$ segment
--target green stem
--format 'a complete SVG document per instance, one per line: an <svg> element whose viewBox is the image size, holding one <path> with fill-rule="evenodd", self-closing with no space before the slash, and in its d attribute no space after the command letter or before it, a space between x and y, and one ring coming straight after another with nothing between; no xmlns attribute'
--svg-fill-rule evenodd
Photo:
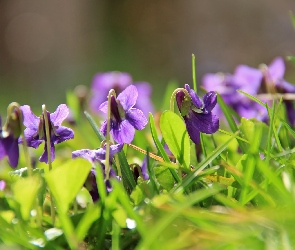
<svg viewBox="0 0 295 250"><path fill-rule="evenodd" d="M49 170L50 172L52 169L51 152L51 142L50 133L49 122L47 114L46 105L44 104L43 103L42 108L43 116L45 124L45 133L46 131L45 140L45 144L46 142L48 160ZM49 193L51 200L51 212L52 224L54 227L55 221L55 211L53 197L52 193L49 189Z"/></svg>
<svg viewBox="0 0 295 250"><path fill-rule="evenodd" d="M174 100L177 93L177 92L182 91L183 91L188 98L191 98L187 90L183 88L178 88L174 90L171 96L170 101L170 109L173 113L174 111Z"/></svg>
<svg viewBox="0 0 295 250"><path fill-rule="evenodd" d="M196 75L196 69L195 56L196 55L192 54L192 72L193 82L194 90L197 94L197 90Z"/></svg>
<svg viewBox="0 0 295 250"><path fill-rule="evenodd" d="M110 166L109 160L110 154L110 131L111 113L111 98L112 96L116 97L116 94L114 89L111 89L108 94L108 107L107 122L107 126L106 143L106 153L105 164L106 170L105 168L106 176L106 180L110 179L109 178Z"/></svg>

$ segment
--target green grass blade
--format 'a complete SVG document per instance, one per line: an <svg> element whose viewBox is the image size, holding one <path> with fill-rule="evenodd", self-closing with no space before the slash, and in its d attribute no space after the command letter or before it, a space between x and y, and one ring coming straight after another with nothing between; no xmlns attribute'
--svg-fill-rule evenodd
<svg viewBox="0 0 295 250"><path fill-rule="evenodd" d="M146 234L146 227L142 219L142 218L133 208L130 200L124 191L122 185L117 180L113 179L112 181L111 179L112 186L114 187L112 192L115 192L118 202L119 202L126 212L129 218L133 219L136 223L136 227L138 231L142 236Z"/></svg>
<svg viewBox="0 0 295 250"><path fill-rule="evenodd" d="M153 244L156 244L158 236L159 237L161 237L162 232L166 229L181 212L187 209L197 203L217 193L223 189L221 187L217 185L213 185L211 188L199 190L188 195L181 203L176 206L175 207L174 211L169 213L165 216L160 219L159 220L155 226L153 226L152 230L149 230L149 232L144 238L143 236L143 240L139 245L137 249L153 249Z"/></svg>
<svg viewBox="0 0 295 250"><path fill-rule="evenodd" d="M101 133L99 128L94 120L90 114L86 111L84 111L84 113L91 126L99 139L101 141L105 140L105 138Z"/></svg>
<svg viewBox="0 0 295 250"><path fill-rule="evenodd" d="M118 153L118 156L121 168L123 181L125 188L127 188L127 190L131 192L135 187L136 185L134 178L127 160L125 154L123 150Z"/></svg>
<svg viewBox="0 0 295 250"><path fill-rule="evenodd" d="M232 137L213 151L211 154L209 154L207 158L197 166L195 171L189 174L183 179L182 183L179 184L170 191L171 193L175 192L175 193L184 191L185 189L191 185L196 177L198 177L201 172L207 166L219 155L226 149L228 145L235 137Z"/></svg>
<svg viewBox="0 0 295 250"><path fill-rule="evenodd" d="M217 94L218 99L218 103L220 106L230 127L230 128L234 134L235 133L238 131L238 127L234 119L233 118L231 113L228 107L228 105L226 105L223 99L220 95L221 94ZM241 141L238 141L238 143L243 153L245 153L247 148L245 144Z"/></svg>

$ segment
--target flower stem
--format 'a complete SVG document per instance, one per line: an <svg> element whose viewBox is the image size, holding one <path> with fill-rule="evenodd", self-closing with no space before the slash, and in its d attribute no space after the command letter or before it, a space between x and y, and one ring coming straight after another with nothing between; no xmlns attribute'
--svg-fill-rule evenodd
<svg viewBox="0 0 295 250"><path fill-rule="evenodd" d="M106 180L110 179L109 178L110 166L109 160L110 154L110 131L111 113L111 98L112 96L116 97L116 93L114 89L111 89L108 94L108 107L107 122L107 126L106 143L106 151L105 166Z"/></svg>
<svg viewBox="0 0 295 250"><path fill-rule="evenodd" d="M28 152L28 148L26 139L24 133L23 118L23 114L20 108L20 106L17 102L14 102L10 103L7 109L7 119L16 111L18 116L20 131L22 137L23 145L23 149L25 157L26 164L27 166L28 176L32 176L32 169L30 157Z"/></svg>
<svg viewBox="0 0 295 250"><path fill-rule="evenodd" d="M171 96L170 101L170 109L173 113L174 111L174 99L176 95L179 91L183 91L186 96L191 99L191 98L187 90L183 88L178 88L174 90Z"/></svg>
<svg viewBox="0 0 295 250"><path fill-rule="evenodd" d="M192 72L193 82L194 90L197 94L197 90L196 75L196 69L195 56L196 55L192 54Z"/></svg>
<svg viewBox="0 0 295 250"><path fill-rule="evenodd" d="M44 104L42 105L42 109L45 125L45 133L46 131L45 140L47 149L48 163L49 167L49 171L53 170L52 169L51 154L51 148L50 133L49 122L47 114L46 105ZM49 189L49 193L51 200L51 213L52 223L54 226L55 220L55 210L54 205L53 196L50 190Z"/></svg>
<svg viewBox="0 0 295 250"><path fill-rule="evenodd" d="M127 145L140 152L146 155L149 155L149 157L153 158L153 159L158 161L160 162L164 162L164 159L161 157L154 154L150 152L147 153L147 151L136 146L132 144L127 144Z"/></svg>

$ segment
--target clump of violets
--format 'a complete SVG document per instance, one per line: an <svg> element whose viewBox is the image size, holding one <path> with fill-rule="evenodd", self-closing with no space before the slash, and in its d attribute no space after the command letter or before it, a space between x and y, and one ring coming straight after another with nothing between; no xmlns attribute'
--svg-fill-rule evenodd
<svg viewBox="0 0 295 250"><path fill-rule="evenodd" d="M292 84L284 80L285 68L285 66L283 58L279 57L278 57L273 60L269 66L265 66L265 65L261 67L263 75L262 88L264 88L271 91L273 87L278 93L295 93L295 86ZM293 100L282 100L285 105L288 119L293 127L294 125L295 127L295 112Z"/></svg>
<svg viewBox="0 0 295 250"><path fill-rule="evenodd" d="M117 72L115 71L113 72L97 73L94 77L92 81L91 92L92 90L92 96L90 100L90 107L92 111L98 113L100 105L105 99L110 89L114 89L117 93L123 91L127 87L132 84L136 86L139 94L141 98L138 101L135 106L137 108L143 111L146 116L149 112L153 112L154 108L151 99L151 94L152 90L150 84L146 82L135 82L134 84L131 75L125 72Z"/></svg>
<svg viewBox="0 0 295 250"><path fill-rule="evenodd" d="M105 178L106 176L105 170L106 152L106 145L103 145L105 146L96 150L85 149L79 150L72 152L72 158L75 158L80 157L85 159L92 163L92 164L99 163L102 169ZM96 172L95 167L93 167L90 172L88 177L84 185L87 189L92 197L93 201L98 201L99 197L96 180ZM109 158L110 168L109 177L114 178L120 179L120 177L116 175L116 174L111 165L112 165L112 160L115 154L121 151L124 145L125 144L117 144L115 145L111 145L110 148L110 153ZM105 179L105 183L107 191L109 193L112 189L110 182L110 181Z"/></svg>
<svg viewBox="0 0 295 250"><path fill-rule="evenodd" d="M44 141L44 151L42 155L39 159L42 162L48 163L48 154L47 141L50 137L50 143L51 161L55 160L55 149L54 145L70 139L74 139L74 133L72 129L62 126L62 122L66 119L69 113L69 108L64 104L59 105L54 113L50 113L46 111L47 116L49 125L49 135L46 134L46 130L44 113L38 117L32 112L30 106L27 105L21 106L24 118L24 124L26 128L24 132L25 138L29 147L38 148L40 144ZM22 143L22 140L19 141Z"/></svg>
<svg viewBox="0 0 295 250"><path fill-rule="evenodd" d="M130 85L117 96L117 98L113 95L111 95L110 106L111 117L110 118L110 132L113 138L116 142L120 144L125 143L131 143L133 139L135 134L135 130L143 130L147 123L147 119L143 113L140 109L134 108L138 95L137 89L134 85ZM107 114L108 112L108 100L100 105L99 110ZM102 125L100 130L105 137L107 133L107 120L105 120Z"/></svg>
<svg viewBox="0 0 295 250"><path fill-rule="evenodd" d="M209 134L215 133L219 128L219 118L211 112L215 106L217 102L217 94L213 91L209 92L204 95L203 100L199 98L195 91L190 88L189 85L185 84L185 88L189 94L189 98L184 91L178 91L176 95L176 99L179 110L186 124L187 130L190 137L192 141L196 144L200 144L200 132L204 133Z"/></svg>
<svg viewBox="0 0 295 250"><path fill-rule="evenodd" d="M241 90L251 95L255 96L265 92L266 91L272 93L273 91L281 93L295 93L295 86L287 82L283 79L285 71L285 67L283 59L278 57L273 60L269 66L263 65L260 70L244 65L237 66L233 75L229 74L206 74L203 78L203 85L205 89L209 91L214 90L218 92L223 98L226 104L228 105L241 116L249 119L254 117L259 120L266 122L267 120L267 112L266 108L253 101L244 95L237 92L237 90ZM291 100L283 100L286 107L288 118L292 125L295 126L295 115L293 103ZM219 106L216 112L221 113Z"/></svg>
<svg viewBox="0 0 295 250"><path fill-rule="evenodd" d="M241 90L251 95L257 95L259 91L262 79L262 74L260 70L244 65L237 66L233 75L229 74L224 74L220 73L214 74L206 74L203 78L203 86L207 91L211 91L215 90L221 95L224 100L226 104L233 108L240 116L247 118L251 118L255 117L259 120L265 120L267 116L267 110L262 106L253 101L244 95L237 92L237 90ZM217 109L217 113L220 114L222 113L220 108L218 105Z"/></svg>
<svg viewBox="0 0 295 250"><path fill-rule="evenodd" d="M10 114L8 114L7 120L4 126L2 128L2 119L0 115L0 159L4 158L6 155L8 158L8 162L11 167L16 168L18 164L19 158L19 150L18 143L19 137L21 133L21 129L20 124L21 124L19 115L17 111L13 110Z"/></svg>

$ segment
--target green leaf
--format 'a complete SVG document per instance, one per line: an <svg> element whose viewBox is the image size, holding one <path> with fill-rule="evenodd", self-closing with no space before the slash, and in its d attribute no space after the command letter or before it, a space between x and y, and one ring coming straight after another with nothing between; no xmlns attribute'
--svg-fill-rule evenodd
<svg viewBox="0 0 295 250"><path fill-rule="evenodd" d="M149 115L149 120L151 132L152 136L157 148L165 162L171 163L170 162L170 160L163 146L158 138L158 136L156 130L154 119L151 113ZM174 169L169 169L174 178L177 182L179 182L181 181L179 177Z"/></svg>
<svg viewBox="0 0 295 250"><path fill-rule="evenodd" d="M163 136L170 150L179 162L181 164L188 169L190 165L190 142L186 127L182 119L178 115L171 111L166 111L161 115L160 122L160 128Z"/></svg>
<svg viewBox="0 0 295 250"><path fill-rule="evenodd" d="M167 190L168 191L172 189L174 185L174 179L168 168L169 167L161 166L157 166L159 167L155 167L154 170L157 180L163 188Z"/></svg>
<svg viewBox="0 0 295 250"><path fill-rule="evenodd" d="M149 122L152 136L157 148L165 162L170 162L170 160L163 146L158 138L158 137L155 125L154 119L152 114L150 112L149 117Z"/></svg>
<svg viewBox="0 0 295 250"><path fill-rule="evenodd" d="M72 160L67 161L64 165L60 166L45 174L45 178L52 193L55 198L57 205L59 209L62 213L66 213L68 209L70 204L74 199L79 191L82 187L90 171L92 164L88 161L84 159L77 158Z"/></svg>
<svg viewBox="0 0 295 250"><path fill-rule="evenodd" d="M14 194L15 200L19 203L20 207L21 214L23 219L25 220L29 219L31 210L37 195L39 189L41 185L41 181L39 176L31 176L33 177L29 177L21 179L20 179L16 182L13 184L12 189Z"/></svg>
<svg viewBox="0 0 295 250"><path fill-rule="evenodd" d="M249 142L249 143L253 142L253 139L255 127L254 122L250 120L245 118L241 118L241 122L240 129L244 136Z"/></svg>

